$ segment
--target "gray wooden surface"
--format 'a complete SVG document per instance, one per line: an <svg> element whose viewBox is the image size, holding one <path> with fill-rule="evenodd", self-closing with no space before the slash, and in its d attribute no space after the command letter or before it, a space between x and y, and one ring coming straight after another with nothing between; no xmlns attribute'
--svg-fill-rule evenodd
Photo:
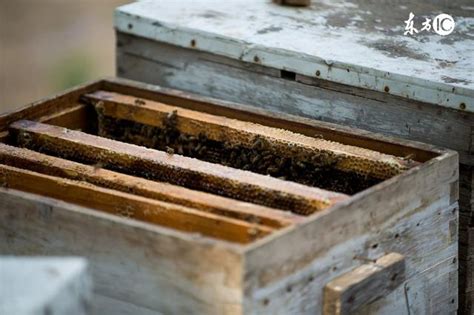
<svg viewBox="0 0 474 315"><path fill-rule="evenodd" d="M257 67L227 58L173 46L124 34L118 32L118 74L122 77L173 88L180 89L204 95L240 103L255 105L264 109L337 123L403 138L425 142L459 151L461 163L473 165L474 159L471 155L473 147L474 114L440 107L436 105L416 102L380 93L364 91L344 86L325 86L323 82L311 82L311 78L297 75L294 81L280 78L280 71L271 68Z"/></svg>
<svg viewBox="0 0 474 315"><path fill-rule="evenodd" d="M281 231L269 237L243 247L186 234L25 193L4 189L0 189L0 252L10 254L36 254L47 255L70 254L88 256L96 286L93 310L99 313L144 314L161 313L200 314L321 314L322 290L326 283L365 263L367 259L375 259L392 250L401 253L406 257L406 280L391 293L361 309L362 314L406 314L407 310L415 314L453 314L457 308L457 196L453 191L458 177L456 155L450 154L430 162L418 169L381 184L378 189L360 194L348 203L343 203L319 214L304 223ZM417 292L425 292L421 297Z"/></svg>
<svg viewBox="0 0 474 315"><path fill-rule="evenodd" d="M326 80L436 104L444 107L474 111L474 81L472 75L474 68L474 8L470 0L442 1L433 0L423 1L314 0L309 8L282 7L266 0L230 0L224 1L206 0L157 1L145 0L120 7L116 10L115 23L117 29L122 32L182 47L189 48L255 64L259 64ZM433 32L421 32L413 36L405 36L405 23L411 11L416 15L415 25L419 30L425 18L433 19L441 12L453 15L456 24L454 32L444 37Z"/></svg>
<svg viewBox="0 0 474 315"><path fill-rule="evenodd" d="M281 77L282 73L277 69L265 67L207 53L178 47L118 32L118 43L117 52L118 66L117 71L120 76L162 86L182 89L204 95L241 103L252 104L264 109L327 121L403 138L430 143L456 150L460 154L461 170L460 201L461 238L460 249L460 296L466 315L474 309L474 256L467 254L473 243L470 235L474 233L472 218L473 214L472 194L473 196L472 169L474 162L474 114L464 111L398 97L384 93L352 87L297 74L293 80Z"/></svg>

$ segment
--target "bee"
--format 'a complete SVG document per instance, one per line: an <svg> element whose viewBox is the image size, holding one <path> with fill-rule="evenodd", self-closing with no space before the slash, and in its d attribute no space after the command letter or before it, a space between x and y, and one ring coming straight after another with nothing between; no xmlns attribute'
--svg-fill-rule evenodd
<svg viewBox="0 0 474 315"><path fill-rule="evenodd" d="M135 105L140 105L138 106L144 105L147 103L143 100L139 99L135 99Z"/></svg>
<svg viewBox="0 0 474 315"><path fill-rule="evenodd" d="M278 172L279 170L279 168L275 166L271 166L267 168L267 173L272 174L274 174Z"/></svg>
<svg viewBox="0 0 474 315"><path fill-rule="evenodd" d="M243 163L247 163L248 161L247 154L246 156L245 152L242 151L240 155L240 159Z"/></svg>
<svg viewBox="0 0 474 315"><path fill-rule="evenodd" d="M174 121L177 117L177 111L176 109L168 113L166 119L167 117L167 121Z"/></svg>
<svg viewBox="0 0 474 315"><path fill-rule="evenodd" d="M414 160L415 156L415 155L416 154L413 153L409 154L402 158L404 160Z"/></svg>
<svg viewBox="0 0 474 315"><path fill-rule="evenodd" d="M303 169L307 168L306 167L305 163L301 162L302 161L297 161L296 164L299 168Z"/></svg>
<svg viewBox="0 0 474 315"><path fill-rule="evenodd" d="M198 154L200 155L204 155L204 152L205 154L207 150L206 146L203 146L199 149Z"/></svg>
<svg viewBox="0 0 474 315"><path fill-rule="evenodd" d="M264 152L265 155L263 157L263 161L268 161L272 160L274 156L270 153L267 151Z"/></svg>
<svg viewBox="0 0 474 315"><path fill-rule="evenodd" d="M175 150L172 148L168 146L166 146L166 150L167 154L172 155L175 153Z"/></svg>
<svg viewBox="0 0 474 315"><path fill-rule="evenodd" d="M258 153L256 154L255 155L251 157L250 161L252 164L256 164L261 158L261 157Z"/></svg>
<svg viewBox="0 0 474 315"><path fill-rule="evenodd" d="M177 148L177 151L179 155L183 155L184 154L183 145L179 144Z"/></svg>
<svg viewBox="0 0 474 315"><path fill-rule="evenodd" d="M263 142L261 138L260 137L256 137L254 142L252 146L252 149L261 149L263 146Z"/></svg>
<svg viewBox="0 0 474 315"><path fill-rule="evenodd" d="M230 158L231 161L235 161L237 157L237 155L236 151L232 150L234 151L231 151Z"/></svg>

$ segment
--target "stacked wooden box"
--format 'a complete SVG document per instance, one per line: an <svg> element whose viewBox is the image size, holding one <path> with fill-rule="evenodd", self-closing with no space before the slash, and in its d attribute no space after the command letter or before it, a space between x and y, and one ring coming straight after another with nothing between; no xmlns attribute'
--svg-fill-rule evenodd
<svg viewBox="0 0 474 315"><path fill-rule="evenodd" d="M267 112L251 107L206 98L180 91L119 80L105 80L86 85L1 117L0 174L0 251L14 255L81 255L89 259L95 286L93 309L106 313L143 314L173 313L222 314L350 314L392 314L397 312L454 314L457 310L458 228L458 157L455 152L423 144L390 138L322 122Z"/></svg>
<svg viewBox="0 0 474 315"><path fill-rule="evenodd" d="M474 71L474 49L467 25L473 16L472 10L467 10L470 0L456 0L448 5L437 1L410 2L404 1L389 6L384 2L348 1L313 3L311 7L305 8L282 7L264 0L258 1L232 0L218 4L208 0L189 1L183 0L170 5L152 1L144 1L118 8L116 12L117 46L117 71L119 76L183 90L240 103L252 104L264 109L332 122L398 137L429 143L456 150L460 156L460 286L461 311L470 315L474 310L473 298L474 266L471 254L473 248L472 196L474 191L473 179L474 81L471 76ZM408 19L410 12L434 18L440 11L455 16L456 26L452 34L443 37L433 32L422 32L412 37L404 35L403 22ZM416 16L414 23L422 23ZM229 16L228 12L240 12Z"/></svg>

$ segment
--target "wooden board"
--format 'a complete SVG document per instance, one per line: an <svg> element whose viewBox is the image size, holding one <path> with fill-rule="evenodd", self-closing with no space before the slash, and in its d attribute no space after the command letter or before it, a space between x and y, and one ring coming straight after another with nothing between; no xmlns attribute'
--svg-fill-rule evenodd
<svg viewBox="0 0 474 315"><path fill-rule="evenodd" d="M393 310L407 309L407 295L414 300L416 293L406 292L406 287L413 286L428 293L423 299L417 299L410 308L412 312L450 314L457 310L457 252L458 244L457 227L458 213L456 201L451 198L452 183L457 181L457 157L455 154L438 161L434 160L423 165L419 170L402 174L396 181L386 181L370 192L362 193L354 197L348 205L336 206L313 220L291 230L280 238L272 237L251 246L246 260L247 280L249 284L246 288L247 308L251 314L265 313L270 314L321 314L323 286L331 280L371 260L382 256L388 252L402 253L406 258L406 282L391 294L376 303L367 305L360 314L393 314ZM279 251L280 246L292 249L287 251ZM391 206L387 206L387 198L391 200Z"/></svg>
<svg viewBox="0 0 474 315"><path fill-rule="evenodd" d="M85 206L115 214L128 218L137 219L192 233L197 233L239 243L247 243L270 233L273 229L257 224L253 224L200 211L194 209L124 193L97 187L92 185L37 173L0 164L0 184L4 187L30 192Z"/></svg>
<svg viewBox="0 0 474 315"><path fill-rule="evenodd" d="M404 256L396 253L390 253L374 261L363 265L333 280L326 285L324 289L324 299L323 314L328 315L333 315L352 314L357 311L362 307L388 295L404 282L405 278L405 267Z"/></svg>
<svg viewBox="0 0 474 315"><path fill-rule="evenodd" d="M470 154L472 146L472 132L471 128L474 124L474 115L466 112L439 107L432 104L391 96L386 93L370 92L362 88L358 89L351 86L336 84L321 80L295 75L295 81L282 78L279 71L262 74L262 69L238 60L216 56L208 53L176 47L153 41L118 33L118 39L121 44L118 50L118 74L122 77L165 87L184 90L188 92L236 103L252 105L268 111L315 119L407 139L418 141L452 149L459 152L462 163L473 165L474 161ZM415 157L422 157L419 152Z"/></svg>
<svg viewBox="0 0 474 315"><path fill-rule="evenodd" d="M0 163L19 168L57 177L86 182L102 187L116 190L153 199L177 204L217 214L264 225L276 228L285 226L302 221L303 217L287 212L279 211L250 203L243 202L164 183L144 179L100 168L90 165L86 165L24 149L11 146L0 143Z"/></svg>
<svg viewBox="0 0 474 315"><path fill-rule="evenodd" d="M97 282L96 293L106 308L112 312L119 309L134 314L202 312L208 314L250 314L261 313L284 314L320 314L322 287L332 279L388 251L400 252L407 256L406 272L407 280L388 296L367 306L362 314L393 314L397 310L409 308L411 313L453 313L457 308L456 288L457 284L457 212L451 198L451 185L443 184L456 181L455 155L443 160L438 170L433 169L439 162L435 160L422 167L422 176L417 177L418 170L403 175L401 181L389 181L375 191L361 194L349 205L341 205L303 225L244 249L245 257L240 261L237 249L225 249L229 245L196 239L191 236L144 223L81 208L23 193L0 189L0 230L7 242L0 242L1 252L21 254L40 253L44 254L69 253L85 255L91 259L93 275ZM397 207L386 207L386 197L396 196L393 200ZM427 188L424 193L413 189L413 185ZM243 282L247 285L242 296L239 289ZM173 263L177 254L180 258L180 264ZM160 292L160 299L149 292ZM178 298L183 298L183 303L173 303ZM415 293L427 292L421 297ZM25 234L38 237L25 238ZM285 244L278 244L281 237ZM129 283L140 283L136 287Z"/></svg>
<svg viewBox="0 0 474 315"><path fill-rule="evenodd" d="M92 273L96 283L93 309L108 313L149 314L163 313L248 314L322 314L323 289L326 284L358 267L392 252L405 256L405 280L385 296L361 307L359 314L396 314L401 311L412 314L451 314L457 311L458 227L458 159L454 152L427 145L372 134L355 129L283 115L277 117L264 111L232 103L194 96L184 92L137 84L125 84L120 81L101 81L94 91L107 90L162 102L169 100L190 109L231 117L247 117L249 121L262 122L268 126L286 126L293 131L300 130L310 137L320 129L325 136L343 139L344 144L364 143L369 147L384 153L397 152L398 156L418 152L417 159L421 164L316 213L296 224L292 224L250 243L236 243L186 232L78 206L38 195L0 187L0 251L7 254L52 255L64 254L85 255L90 259ZM95 146L102 148L99 153L114 151L117 157L117 143L68 129L34 123L16 122L9 137L11 144L36 145L34 149L52 154L73 154L56 149L73 149L91 159L89 164L94 164L98 155ZM41 177L53 177L58 169L55 164L41 168L33 160L30 172ZM137 146L121 143L119 152L137 154ZM105 165L85 165L87 171L96 169L101 176ZM33 109L15 115L24 118L36 115ZM56 99L39 105L38 111L50 108ZM114 195L123 192L81 183L86 186L112 191ZM163 160L167 162L178 156L164 153ZM10 158L8 163L14 164L15 155L1 154ZM153 149L138 152L154 161L147 153ZM28 163L28 158L18 158L18 163ZM86 171L89 181L98 179ZM133 196L153 202L161 202L150 198ZM278 181L288 187L292 183ZM213 214L195 209L204 214Z"/></svg>
<svg viewBox="0 0 474 315"><path fill-rule="evenodd" d="M69 255L86 257L90 264L91 275L94 280L94 294L92 310L101 307L99 313L116 314L118 310L122 310L123 314L188 314L192 313L211 314L239 314L242 297L241 290L242 258L236 245L209 239L186 233L182 233L144 222L133 220L39 196L0 187L0 251L6 255ZM97 300L108 302L100 304Z"/></svg>
<svg viewBox="0 0 474 315"><path fill-rule="evenodd" d="M263 150L274 150L280 155L289 158L296 157L306 161L312 161L314 157L321 155L327 155L327 159L336 161L334 168L345 171L352 171L362 175L385 179L398 174L409 168L410 164L417 165L410 161L357 147L353 147L321 139L312 138L281 129L277 129L247 122L175 107L149 100L138 99L132 96L103 91L99 91L84 97L94 102L102 115L109 116L120 119L125 119L144 124L164 128L167 117L176 111L176 129L183 133L194 136L203 135L212 140L251 148L255 146L256 141L260 141Z"/></svg>
<svg viewBox="0 0 474 315"><path fill-rule="evenodd" d="M281 180L205 162L146 148L119 142L66 129L29 121L19 121L11 124L11 130L15 133L13 137L19 146L30 148L72 159L77 159L91 163L102 163L103 167L119 170L143 177L147 177L217 194L241 200L292 211L303 214L309 214L328 207L337 202L348 198L345 195Z"/></svg>
<svg viewBox="0 0 474 315"><path fill-rule="evenodd" d="M118 59L117 70L120 76L172 88L179 88L191 92L235 102L255 105L263 109L323 120L327 122L338 123L388 135L429 143L453 149L459 152L461 164L467 167L474 165L473 150L473 136L474 116L471 111L441 106L438 100L426 101L414 100L411 95L405 98L394 96L390 85L388 94L383 89L376 91L323 79L326 73L320 69L320 76L309 75L294 72L290 78L277 68L264 67L260 64L224 57L194 49L188 49L118 32ZM470 200L474 186L470 185L461 196L461 213L470 213L462 218L472 217L473 210ZM474 306L469 306L465 313L469 315ZM469 264L462 271L474 267ZM418 87L417 83L408 85ZM453 89L452 93L456 94L457 90ZM459 283L465 283L464 278Z"/></svg>
<svg viewBox="0 0 474 315"><path fill-rule="evenodd" d="M116 11L115 28L121 32L197 51L201 51L275 69L318 78L337 83L438 105L443 109L458 109L472 113L474 109L474 81L472 77L474 66L470 24L474 15L471 0L454 0L449 3L436 0L417 2L401 0L388 6L386 2L369 2L361 0L334 2L315 2L307 8L295 8L280 6L266 0L249 1L243 0L232 0L217 2L210 0L186 0L170 3L146 0L119 7ZM454 33L444 37L433 31L420 31L425 17L433 21L440 12L451 15L455 21ZM411 36L404 34L410 12L415 13L414 26L421 32ZM202 81L214 80L216 86L224 83L217 77L208 78L201 73ZM172 74L164 73L165 77Z"/></svg>

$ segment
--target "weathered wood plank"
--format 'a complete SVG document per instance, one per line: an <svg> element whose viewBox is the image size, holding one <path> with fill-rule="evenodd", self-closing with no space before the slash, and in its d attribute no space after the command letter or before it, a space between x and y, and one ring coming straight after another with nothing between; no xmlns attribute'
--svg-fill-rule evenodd
<svg viewBox="0 0 474 315"><path fill-rule="evenodd" d="M381 149L396 152L412 151L418 145L425 163L307 218L300 224L288 227L249 244L235 244L142 222L87 209L44 197L0 188L0 252L20 254L65 254L86 255L91 258L94 275L97 280L96 293L103 298L96 306L106 306L104 312L113 313L118 310L132 313L277 314L321 314L323 286L338 276L389 252L399 252L406 256L406 281L393 292L365 307L361 314L379 314L417 313L450 314L457 310L456 276L458 267L457 244L458 209L456 204L457 158L454 153L427 145L389 139L388 146L383 145L387 138L357 131L354 141L368 142L375 150L379 142ZM227 108L223 109L212 103L205 104L206 98L193 99L192 95L155 87L133 86L121 90L121 83L109 82L101 85L102 90L134 91L131 95L141 98L158 91L152 98L164 102L164 98L172 99L178 106L183 98L186 105L198 110L201 105L213 114L212 109L254 119L284 126L287 115L279 120L273 115L265 117L264 111L257 111L257 118L251 118L253 112L233 103L217 102ZM325 124L296 119L289 123L289 129L298 128L311 137L315 128L321 128L328 135L336 135L351 141L350 128L334 127L334 132ZM26 132L25 142L37 141ZM73 131L62 129L67 134ZM415 292L424 292L423 297ZM57 154L53 147L50 152ZM107 307L109 302L116 305Z"/></svg>
<svg viewBox="0 0 474 315"><path fill-rule="evenodd" d="M370 2L359 0L348 2L330 2L318 3L303 9L295 9L279 6L265 0L253 2L251 7L246 1L232 0L217 3L211 0L183 0L171 5L149 0L130 4L117 9L115 24L117 31L197 51L201 51L234 59L318 78L337 83L410 99L435 104L440 108L458 109L467 112L474 112L474 81L471 76L474 66L470 29L462 25L469 24L473 16L470 0L458 0L449 3L438 0L425 1L413 3L407 0L399 0L388 7L386 2ZM448 48L438 35L430 32L405 36L403 21L407 19L409 12L431 12L427 15L433 20L439 11L455 16L456 25L449 41L449 55L438 54ZM421 26L416 16L413 25L419 30ZM417 40L421 36L425 37L423 41ZM224 83L216 81L216 86Z"/></svg>
<svg viewBox="0 0 474 315"><path fill-rule="evenodd" d="M0 182L1 186L46 196L119 215L125 217L157 224L175 229L192 233L197 233L239 243L247 243L271 233L272 229L256 224L252 224L242 221L224 217L169 203L158 201L98 187L92 185L37 173L0 164Z"/></svg>
<svg viewBox="0 0 474 315"><path fill-rule="evenodd" d="M263 241L254 244L246 257L246 270L253 270L245 277L247 284L245 289L247 301L247 309L265 313L280 314L300 312L302 314L319 314L322 301L320 293L324 284L346 271L350 270L369 259L380 257L385 252L397 252L407 256L406 273L407 280L440 261L439 260L457 257L457 204L451 204L451 183L457 180L457 155L451 154L439 160L426 163L415 172L408 172L391 181L387 181L371 189L354 197L350 203L340 208L336 206L306 223L288 231L277 240L271 236ZM292 251L277 251L278 246L288 246ZM457 270L457 259L453 259L453 270ZM387 207L387 197L391 200L392 207ZM455 297L458 292L452 292L449 297ZM310 242L316 237L320 238L318 242ZM290 247L297 242L299 247ZM414 239L425 240L419 242Z"/></svg>
<svg viewBox="0 0 474 315"><path fill-rule="evenodd" d="M72 255L86 257L90 264L95 294L117 300L136 306L134 310L146 309L164 314L189 314L193 313L217 315L241 313L242 258L240 254L240 246L209 239L186 233L182 233L144 222L132 220L85 208L52 199L0 187L0 253L8 255ZM101 303L101 313L113 315L116 308L113 304ZM93 310L98 306L97 302L93 299Z"/></svg>
<svg viewBox="0 0 474 315"><path fill-rule="evenodd" d="M432 104L416 102L384 93L378 93L374 96L366 95L357 95L346 90L348 86L327 86L319 84L311 85L268 75L262 75L251 70L251 66L243 62L231 66L221 61L222 56L216 57L212 54L177 47L124 34L118 32L118 38L123 44L118 49L118 70L120 76L166 87L176 88L229 101L254 105L264 109L331 122L338 123L388 135L429 143L456 150L460 153L461 163L474 165L474 160L470 155L471 127L474 123L474 115L461 111L442 108Z"/></svg>
<svg viewBox="0 0 474 315"><path fill-rule="evenodd" d="M43 116L37 120L41 122L63 127L75 130L79 130L87 132L93 132L97 129L97 124L93 122L97 119L95 111L89 106L88 106L79 103L75 106L71 107L49 115Z"/></svg>
<svg viewBox="0 0 474 315"><path fill-rule="evenodd" d="M346 195L323 190L235 169L216 164L207 163L201 161L146 148L86 134L80 132L29 121L18 121L11 125L11 130L14 138L20 146L39 150L50 154L91 163L101 162L104 168L109 168L139 176L164 181L194 189L201 190L241 200L304 214L308 214L328 207L341 200L348 199Z"/></svg>
<svg viewBox="0 0 474 315"><path fill-rule="evenodd" d="M337 161L334 166L337 170L350 171L365 175L383 179L396 175L410 166L415 166L416 163L363 148L355 147L293 133L289 131L215 115L193 111L149 100L141 100L132 96L104 91L98 91L83 97L95 104L100 114L120 119L124 119L155 127L164 128L168 117L176 110L176 127L179 131L189 135L197 136L201 134L212 140L220 142L227 142L233 145L240 145L252 149L258 139L265 150L273 150L288 158L299 158L310 161L316 156L327 155L329 160L333 157Z"/></svg>
<svg viewBox="0 0 474 315"><path fill-rule="evenodd" d="M52 96L32 103L27 105L21 109L11 113L4 113L0 115L0 131L4 132L8 130L8 125L18 120L25 119L39 120L58 119L61 115L61 113L65 113L80 105L79 100L80 95L102 88L103 80L93 82L89 82L84 84L62 92Z"/></svg>
<svg viewBox="0 0 474 315"><path fill-rule="evenodd" d="M165 183L152 181L111 171L90 165L86 165L24 149L11 146L0 143L0 163L48 175L86 182L99 186L158 200L177 204L221 215L277 228L300 222L304 218L290 212L280 211L249 203L242 202L232 199L226 198Z"/></svg>
<svg viewBox="0 0 474 315"><path fill-rule="evenodd" d="M327 315L346 314L351 314L359 309L363 306L385 296L399 286L405 279L405 260L404 256L397 253L390 253L374 261L363 265L330 281L324 288L324 297L323 314Z"/></svg>
<svg viewBox="0 0 474 315"><path fill-rule="evenodd" d="M336 124L307 118L277 111L266 110L261 107L251 106L204 96L183 91L121 78L114 78L103 82L103 90L132 95L138 98L143 98L178 106L215 115L224 116L286 130L312 137L318 135L327 140L338 142L348 145L357 146L400 157L414 156L417 161L424 162L439 155L443 151L438 147L423 143L417 143L399 138L395 138L378 133L374 133L346 125Z"/></svg>
<svg viewBox="0 0 474 315"><path fill-rule="evenodd" d="M442 315L449 314L453 315L457 314L458 304L457 289L458 291L458 282L456 254L443 260L437 262L432 266L421 272L407 281L386 298L380 299L363 308L355 314L359 315L370 314L387 314L391 315L420 314L425 314Z"/></svg>

